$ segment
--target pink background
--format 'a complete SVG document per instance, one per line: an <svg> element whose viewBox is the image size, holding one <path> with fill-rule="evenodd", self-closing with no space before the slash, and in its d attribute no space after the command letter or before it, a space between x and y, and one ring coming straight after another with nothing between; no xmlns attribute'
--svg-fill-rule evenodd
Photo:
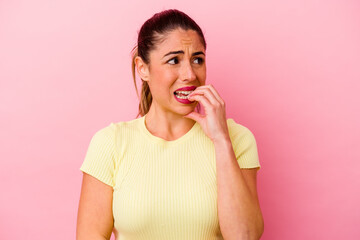
<svg viewBox="0 0 360 240"><path fill-rule="evenodd" d="M138 102L131 77L130 52L136 43L137 33L143 22L157 12L169 8L178 8L191 16L202 27L208 44L207 55L207 83L213 84L227 104L227 115L251 130L256 137L262 169L258 173L258 191L265 224L264 240L291 239L360 239L360 176L359 172L360 114L360 101L358 97L360 89L360 3L356 1L335 1L323 0L289 1L285 0L263 1L202 1L184 0L179 3L165 1L96 1L0 0L0 149L1 153L0 178L0 239L27 239L46 240L75 239L76 221L82 174L79 170L91 138L96 131L112 122L127 121L135 118Z"/></svg>

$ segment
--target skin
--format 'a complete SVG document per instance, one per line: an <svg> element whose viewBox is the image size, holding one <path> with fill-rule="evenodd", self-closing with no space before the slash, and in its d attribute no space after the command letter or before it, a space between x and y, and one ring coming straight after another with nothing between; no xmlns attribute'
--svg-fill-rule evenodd
<svg viewBox="0 0 360 240"><path fill-rule="evenodd" d="M110 239L112 233L114 220L113 219L112 207L113 191L112 187L104 183L92 176L86 173L83 173L83 177L80 197L78 210L76 232L76 240L86 240L90 239L95 240L103 240Z"/></svg>
<svg viewBox="0 0 360 240"><path fill-rule="evenodd" d="M217 186L218 196L218 210L220 229L225 239L260 239L264 229L264 223L258 199L256 181L258 169L240 169L233 150L228 130L226 118L225 103L212 85L205 85L206 75L206 67L205 60L202 65L191 54L204 50L197 32L189 30L176 29L168 34L165 40L157 46L156 50L151 51L149 65L145 64L139 56L135 60L138 73L143 80L148 82L153 98L153 102L145 119L146 128L154 135L169 141L179 138L189 131L196 121L200 124L206 135L213 141L216 155ZM185 104L177 102L172 93L178 88L193 85L198 86L189 96L189 100L195 104ZM194 111L197 102L204 107L205 116ZM185 53L163 57L167 52L180 50ZM177 60L173 60L174 56Z"/></svg>

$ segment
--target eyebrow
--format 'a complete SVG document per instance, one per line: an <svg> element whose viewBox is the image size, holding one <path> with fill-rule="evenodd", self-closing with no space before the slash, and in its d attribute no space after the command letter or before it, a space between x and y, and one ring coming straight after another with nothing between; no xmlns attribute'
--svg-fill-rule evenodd
<svg viewBox="0 0 360 240"><path fill-rule="evenodd" d="M169 55L174 54L184 54L184 51L180 50L181 51L173 51L168 53L163 56L163 58ZM192 56L201 55L201 54L205 56L205 54L201 51L200 51L193 53Z"/></svg>

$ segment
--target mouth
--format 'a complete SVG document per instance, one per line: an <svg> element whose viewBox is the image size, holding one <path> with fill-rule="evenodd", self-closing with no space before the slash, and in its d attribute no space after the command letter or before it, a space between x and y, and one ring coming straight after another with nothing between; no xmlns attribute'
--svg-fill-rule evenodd
<svg viewBox="0 0 360 240"><path fill-rule="evenodd" d="M177 98L184 99L188 99L188 95L193 92L193 90L191 91L175 91L174 94Z"/></svg>
<svg viewBox="0 0 360 240"><path fill-rule="evenodd" d="M194 91L197 87L198 86L188 86L190 87L186 87L180 88L175 91L174 90L174 94L177 98L182 99L188 99L188 95Z"/></svg>

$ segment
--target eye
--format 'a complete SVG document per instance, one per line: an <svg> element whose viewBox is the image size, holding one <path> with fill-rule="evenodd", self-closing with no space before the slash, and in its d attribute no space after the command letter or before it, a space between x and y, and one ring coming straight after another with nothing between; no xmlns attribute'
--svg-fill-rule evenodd
<svg viewBox="0 0 360 240"><path fill-rule="evenodd" d="M201 65L204 61L204 59L199 57L200 58L195 58L195 60L198 60L198 64L200 64Z"/></svg>
<svg viewBox="0 0 360 240"><path fill-rule="evenodd" d="M175 57L171 59L167 62L169 63L172 65L176 64L177 62L178 64L178 60L177 57ZM174 60L174 63L171 63L170 62Z"/></svg>

